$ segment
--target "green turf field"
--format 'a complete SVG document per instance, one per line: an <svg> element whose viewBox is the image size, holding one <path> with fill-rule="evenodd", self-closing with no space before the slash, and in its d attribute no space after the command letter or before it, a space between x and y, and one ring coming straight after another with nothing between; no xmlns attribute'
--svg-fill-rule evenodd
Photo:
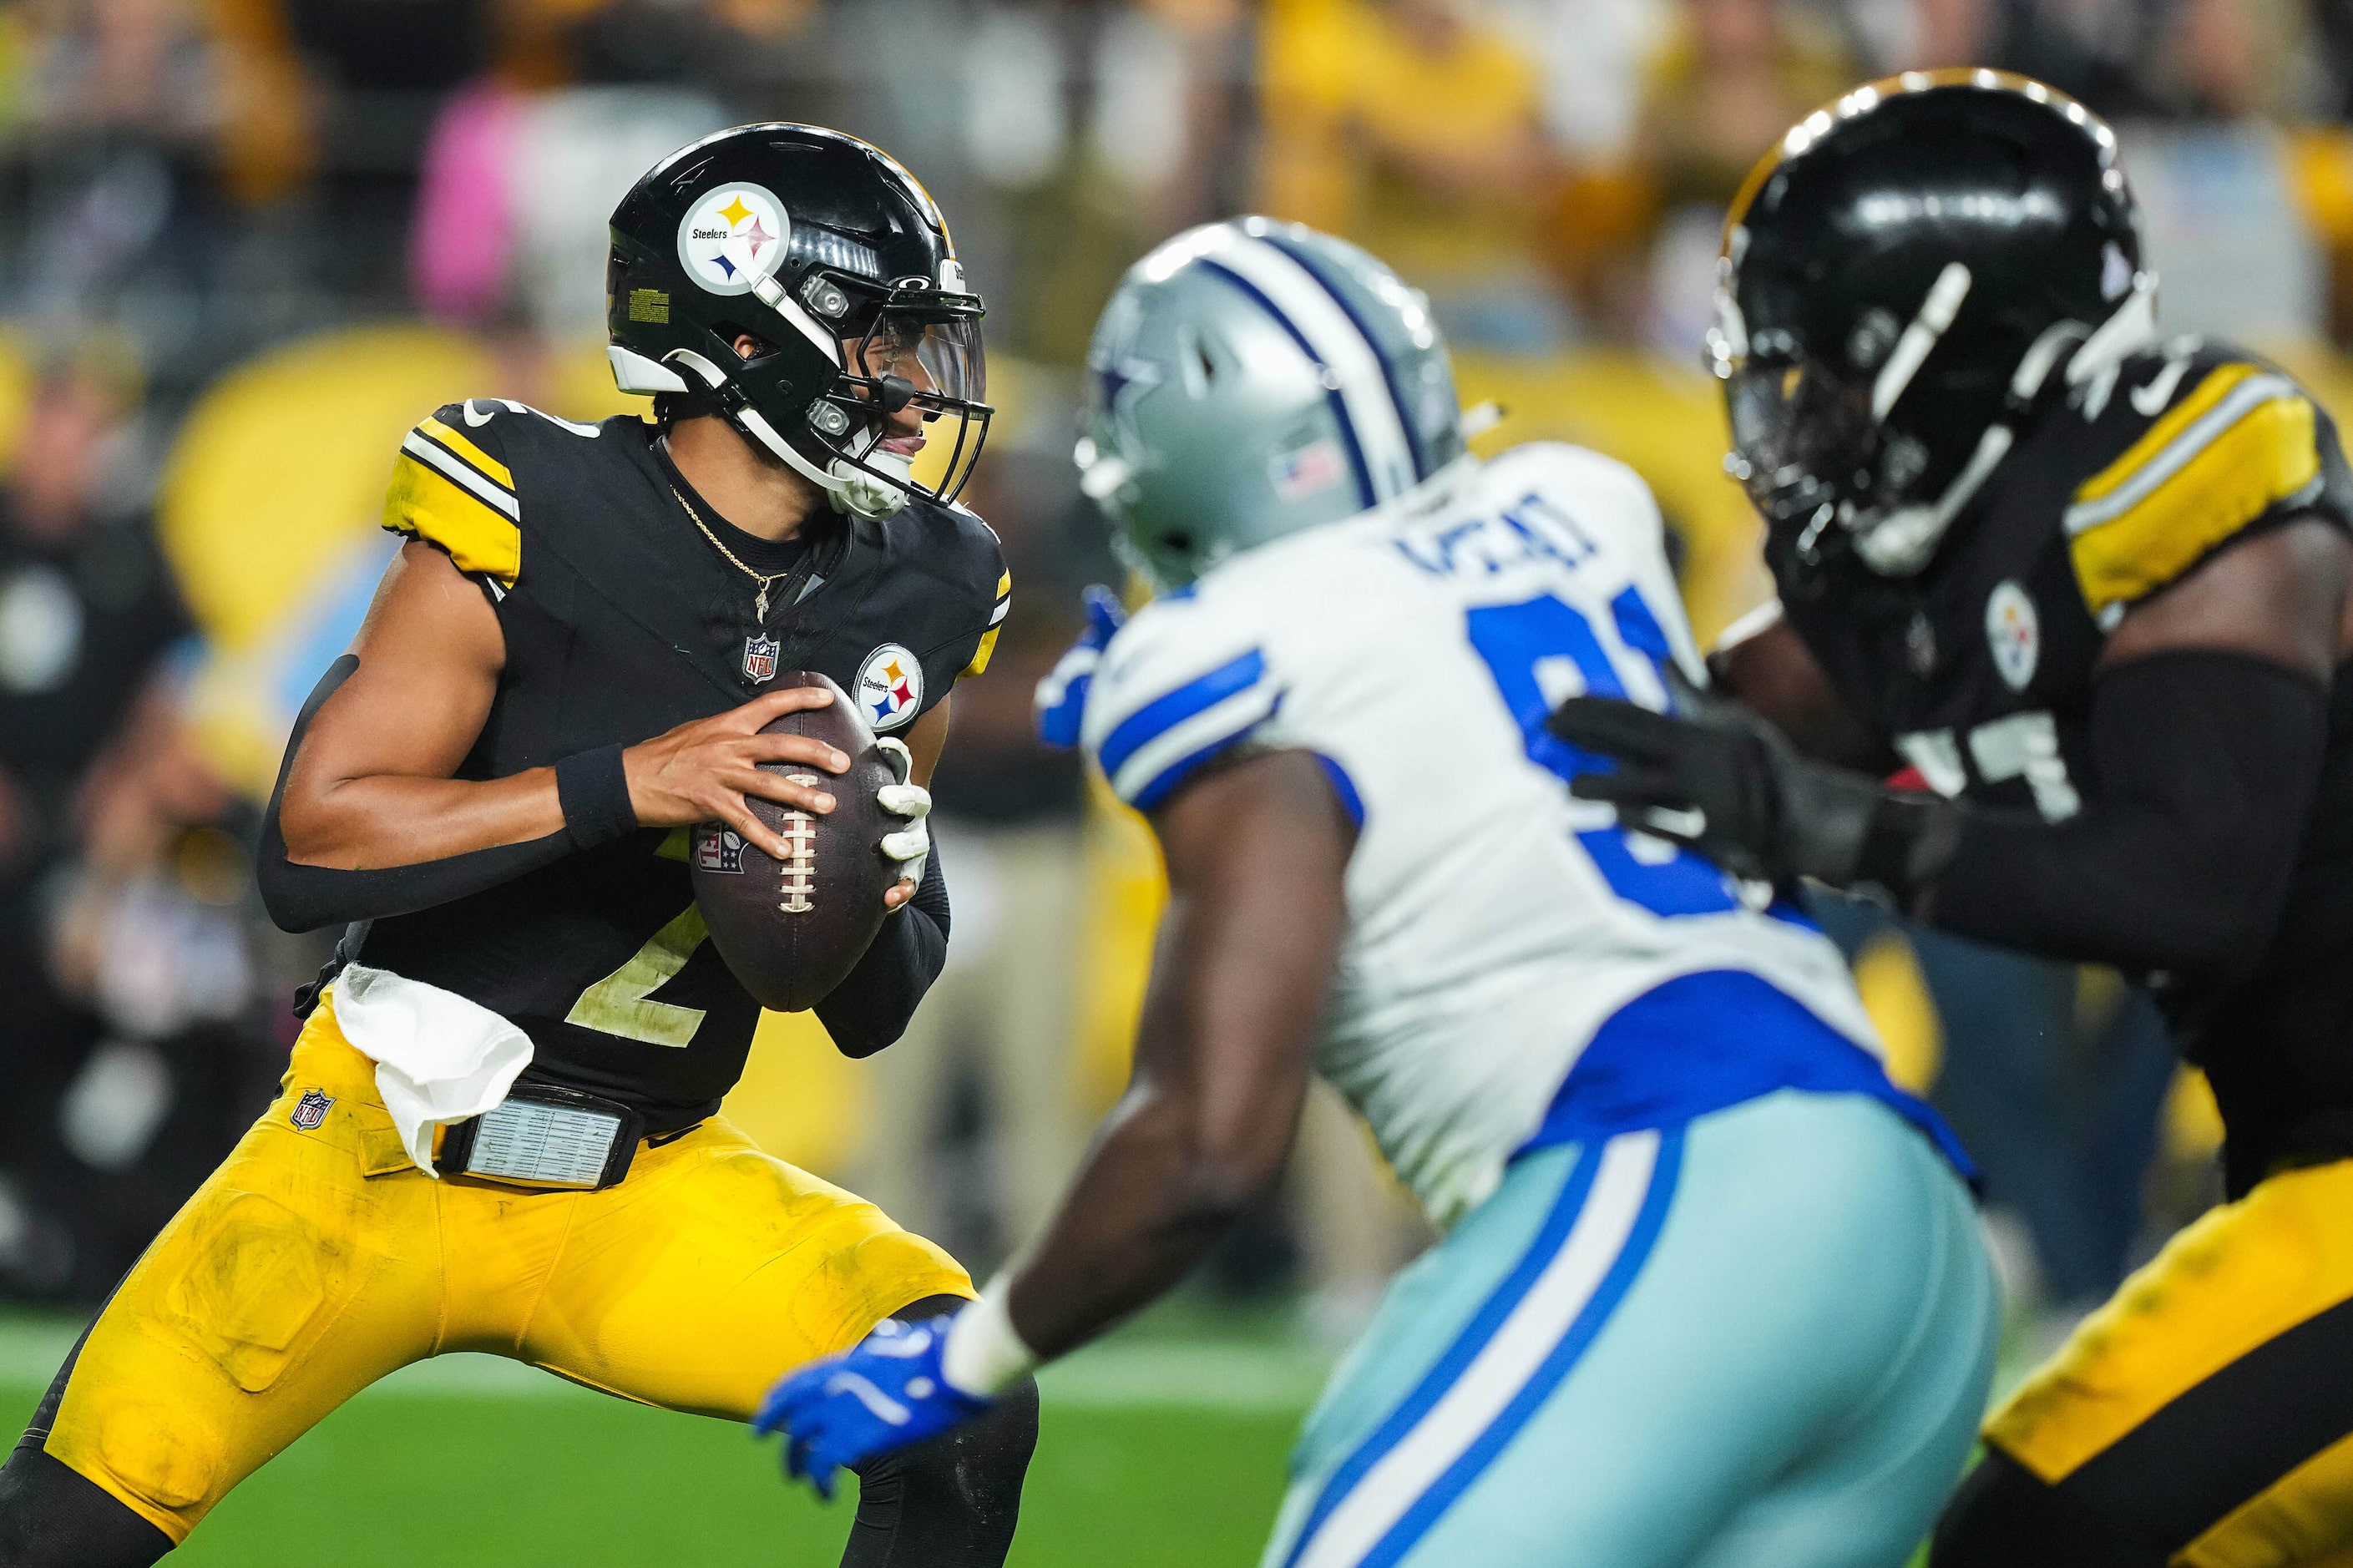
<svg viewBox="0 0 2353 1568"><path fill-rule="evenodd" d="M496 1358L461 1354L406 1370L363 1394L244 1484L168 1562L178 1568L833 1568L851 1514L848 1497L828 1507L779 1479L775 1445L756 1445L741 1426L632 1405ZM1282 1489L1285 1458L1300 1417L1325 1373L1329 1356L1301 1338L1286 1318L1203 1317L1179 1300L1109 1341L1047 1371L1041 1442L1029 1476L1011 1568L1215 1568L1254 1564ZM16 1431L79 1328L79 1322L0 1316L0 1424ZM2008 1387L2024 1369L2013 1353L1997 1379Z"/></svg>
<svg viewBox="0 0 2353 1568"><path fill-rule="evenodd" d="M344 1407L234 1493L170 1562L192 1568L535 1568L539 1565L803 1568L835 1563L851 1511L847 1498L828 1508L777 1479L775 1445L759 1446L735 1426L631 1405L491 1358L460 1355L401 1373ZM1145 1329L1050 1371L1041 1438L1011 1563L1019 1568L1115 1563L1140 1568L1253 1563L1282 1490L1285 1452L1322 1368L1314 1352L1261 1331L1211 1341ZM0 1419L19 1426L78 1325L22 1319L0 1324Z"/></svg>

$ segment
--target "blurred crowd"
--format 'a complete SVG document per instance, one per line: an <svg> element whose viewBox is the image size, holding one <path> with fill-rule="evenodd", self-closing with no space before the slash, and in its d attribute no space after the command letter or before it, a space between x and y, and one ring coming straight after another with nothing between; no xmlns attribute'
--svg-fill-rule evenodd
<svg viewBox="0 0 2353 1568"><path fill-rule="evenodd" d="M2147 214L2169 327L2227 333L2282 358L2343 408L2353 325L2353 0L7 0L0 5L0 1293L46 1300L100 1294L269 1092L294 1026L286 1004L324 945L271 931L251 895L248 847L293 710L354 627L390 547L373 526L401 429L446 399L498 395L584 419L628 410L600 357L606 214L638 172L698 133L754 118L818 121L887 147L931 187L987 300L997 432L970 500L1005 537L1017 606L990 676L962 691L936 794L958 917L951 968L906 1042L863 1069L831 1058L805 1021L778 1020L730 1111L781 1152L847 1179L984 1263L1034 1223L1120 1080L1160 895L1149 840L1064 756L1030 741L1028 693L1075 629L1078 587L1117 574L1068 462L1078 383L1096 309L1131 260L1187 225L1249 209L1308 222L1366 244L1425 289L1459 356L1465 396L1507 411L1486 444L1566 437L1631 462L1662 498L1703 638L1763 595L1752 518L1720 472L1721 416L1696 367L1724 210L1758 154L1797 120L1857 79L1905 70L1988 65L2031 72L2116 120ZM2008 959L1834 910L1905 1071L1935 1092L1986 1162L2021 1291L2058 1310L2093 1298L2211 1193L2211 1110L2174 1070L2153 1016L2112 976ZM1346 1117L1322 1104L1291 1190L1217 1264L1233 1291L1310 1282L1345 1314L1420 1236Z"/></svg>

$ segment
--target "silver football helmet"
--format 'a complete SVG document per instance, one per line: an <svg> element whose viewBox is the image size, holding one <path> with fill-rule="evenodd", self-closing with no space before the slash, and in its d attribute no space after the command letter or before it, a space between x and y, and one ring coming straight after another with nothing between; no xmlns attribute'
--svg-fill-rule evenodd
<svg viewBox="0 0 2353 1568"><path fill-rule="evenodd" d="M1093 335L1077 457L1083 489L1109 517L1122 557L1165 592L1187 584L1228 555L1305 528L1351 516L1404 495L1464 457L1463 427L1448 355L1422 296L1364 250L1301 226L1250 217L1196 228L1168 241L1134 266L1109 302Z"/></svg>

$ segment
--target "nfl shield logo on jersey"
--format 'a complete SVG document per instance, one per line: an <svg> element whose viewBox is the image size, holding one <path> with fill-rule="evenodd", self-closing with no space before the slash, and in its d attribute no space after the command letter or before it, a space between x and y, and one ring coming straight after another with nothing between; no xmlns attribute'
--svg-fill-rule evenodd
<svg viewBox="0 0 2353 1568"><path fill-rule="evenodd" d="M905 647L891 642L873 649L860 667L855 690L865 718L874 731L886 731L910 721L921 707L923 686L922 666Z"/></svg>
<svg viewBox="0 0 2353 1568"><path fill-rule="evenodd" d="M773 679L776 674L780 646L778 639L755 635L746 637L743 654L743 671L746 679L755 683L764 683Z"/></svg>
<svg viewBox="0 0 2353 1568"><path fill-rule="evenodd" d="M290 1114L291 1124L299 1130L308 1131L319 1128L335 1100L332 1098L314 1087L304 1091Z"/></svg>

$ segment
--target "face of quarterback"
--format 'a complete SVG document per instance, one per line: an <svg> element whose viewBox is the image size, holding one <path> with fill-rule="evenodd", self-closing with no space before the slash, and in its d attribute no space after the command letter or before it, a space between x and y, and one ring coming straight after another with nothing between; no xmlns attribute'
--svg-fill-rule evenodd
<svg viewBox="0 0 2353 1568"><path fill-rule="evenodd" d="M922 324L889 318L861 342L844 340L845 360L863 354L864 374L871 378L898 377L908 383L917 395L939 390L921 353L929 331ZM884 415L880 449L910 459L926 445L923 426L928 416L919 405L910 404Z"/></svg>

